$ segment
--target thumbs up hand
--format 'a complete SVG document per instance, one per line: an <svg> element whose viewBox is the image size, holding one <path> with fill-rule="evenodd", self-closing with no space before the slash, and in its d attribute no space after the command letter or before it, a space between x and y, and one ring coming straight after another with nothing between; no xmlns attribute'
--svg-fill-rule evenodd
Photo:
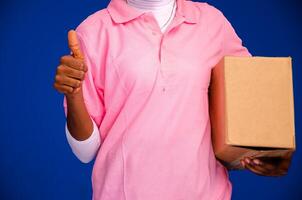
<svg viewBox="0 0 302 200"><path fill-rule="evenodd" d="M68 45L71 51L71 55L65 55L61 57L59 66L57 68L55 77L55 81L53 85L54 88L58 91L67 95L72 95L80 92L81 90L82 81L83 81L85 77L85 73L87 72L87 67L84 62L84 57L82 52L81 52L76 33L73 29L68 32Z"/></svg>

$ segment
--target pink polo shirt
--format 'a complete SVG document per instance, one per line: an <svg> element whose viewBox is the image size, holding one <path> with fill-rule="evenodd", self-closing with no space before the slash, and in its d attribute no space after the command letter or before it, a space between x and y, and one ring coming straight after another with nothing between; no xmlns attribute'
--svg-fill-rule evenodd
<svg viewBox="0 0 302 200"><path fill-rule="evenodd" d="M251 56L229 22L219 10L206 3L178 0L176 14L166 30L162 33L158 24L152 13L138 10L128 5L125 0L111 0L107 7L91 15L78 26L77 31L88 69L83 85L83 93L88 112L97 125L101 136L102 143L96 157L92 173L93 200L227 200L231 199L232 186L228 177L228 171L217 161L213 152L211 141L211 128L208 109L208 88L210 81L211 70L224 55ZM66 98L64 98L65 115L67 110Z"/></svg>

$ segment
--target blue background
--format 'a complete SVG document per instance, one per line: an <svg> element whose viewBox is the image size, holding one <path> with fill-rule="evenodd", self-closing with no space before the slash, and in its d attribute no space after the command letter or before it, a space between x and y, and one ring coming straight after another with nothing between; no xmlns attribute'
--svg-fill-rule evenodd
<svg viewBox="0 0 302 200"><path fill-rule="evenodd" d="M92 162L88 164L83 164L72 154L65 137L64 129L65 119L62 104L63 96L52 88L55 72L60 56L69 53L67 46L67 31L75 27L90 14L107 6L109 1L94 0L86 1L75 0L70 1L46 0L42 1L34 0L10 0L0 2L0 90L1 94L0 115L1 130L0 147L0 199L11 200L28 199L32 200L65 199L91 199L91 178ZM302 65L302 29L301 2L297 0L213 0L208 2L221 10L229 19L246 46L253 55L264 56L291 56L293 60L293 66L296 130L296 137L298 148L294 156L288 176L277 178L257 176L248 171L235 171L230 173L233 184L233 199L238 200L261 199L289 199L295 200L302 199L302 189L299 185L302 179L301 167L302 153L299 147L302 139L301 132L301 91L298 87L302 85L300 78Z"/></svg>

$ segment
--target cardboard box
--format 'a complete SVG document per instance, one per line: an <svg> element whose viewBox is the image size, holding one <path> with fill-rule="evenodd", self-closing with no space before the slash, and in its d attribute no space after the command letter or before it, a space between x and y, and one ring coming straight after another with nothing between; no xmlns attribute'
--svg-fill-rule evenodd
<svg viewBox="0 0 302 200"><path fill-rule="evenodd" d="M212 70L210 86L209 87L209 106L213 146L216 157L229 169L241 169L240 159L246 156L256 157L269 156L282 156L289 152L295 151L294 105L293 98L292 69L291 57L238 57L226 56Z"/></svg>

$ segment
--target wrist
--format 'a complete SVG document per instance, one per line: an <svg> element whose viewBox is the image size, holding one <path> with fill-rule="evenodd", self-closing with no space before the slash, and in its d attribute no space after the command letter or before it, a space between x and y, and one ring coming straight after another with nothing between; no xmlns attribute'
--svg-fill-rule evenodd
<svg viewBox="0 0 302 200"><path fill-rule="evenodd" d="M81 89L76 93L67 93L65 94L67 102L81 101L83 100L83 96L82 89Z"/></svg>

